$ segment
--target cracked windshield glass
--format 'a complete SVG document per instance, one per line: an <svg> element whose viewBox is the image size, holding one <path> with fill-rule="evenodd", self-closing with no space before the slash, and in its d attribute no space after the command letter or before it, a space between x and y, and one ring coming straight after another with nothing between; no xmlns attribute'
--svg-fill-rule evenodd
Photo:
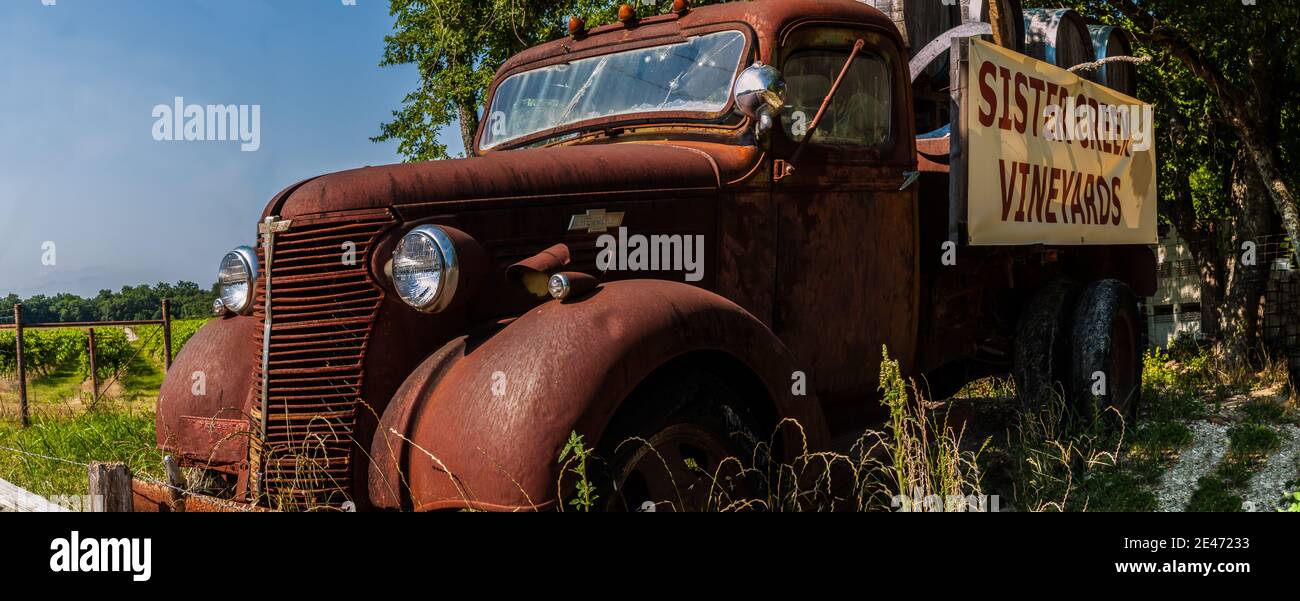
<svg viewBox="0 0 1300 601"><path fill-rule="evenodd" d="M738 70L746 44L745 36L736 30L689 38L686 42L610 54L537 69L508 78L499 86L493 101L481 146L486 149L530 135L597 118L666 111L699 112L703 117L722 111L728 103L732 82Z"/></svg>

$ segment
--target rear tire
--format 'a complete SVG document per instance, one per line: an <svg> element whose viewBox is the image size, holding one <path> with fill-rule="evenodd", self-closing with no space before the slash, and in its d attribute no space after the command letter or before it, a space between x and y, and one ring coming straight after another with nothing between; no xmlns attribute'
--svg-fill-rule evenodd
<svg viewBox="0 0 1300 601"><path fill-rule="evenodd" d="M1106 414L1132 420L1140 402L1142 358L1142 324L1136 297L1127 285L1117 280L1109 279L1091 283L1080 296L1074 313L1072 367L1075 410L1085 417ZM1099 377L1104 377L1104 387Z"/></svg>
<svg viewBox="0 0 1300 601"><path fill-rule="evenodd" d="M1080 287L1071 281L1060 279L1047 284L1034 295L1026 306L1017 325L1013 373L1019 397L1025 409L1035 411L1046 409L1062 397L1069 398L1072 320L1074 308Z"/></svg>

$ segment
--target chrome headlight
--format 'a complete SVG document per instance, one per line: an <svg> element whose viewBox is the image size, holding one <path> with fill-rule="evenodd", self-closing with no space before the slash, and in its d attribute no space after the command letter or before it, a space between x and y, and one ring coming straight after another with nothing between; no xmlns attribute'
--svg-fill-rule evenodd
<svg viewBox="0 0 1300 601"><path fill-rule="evenodd" d="M431 225L424 225L414 228L401 239L394 250L392 273L394 286L400 298L415 309L429 313L439 312L446 308L454 297L459 275L459 263L453 241L441 228Z"/></svg>
<svg viewBox="0 0 1300 601"><path fill-rule="evenodd" d="M220 295L219 301L228 311L245 315L251 312L253 305L253 292L257 276L258 264L255 250L246 246L241 246L226 254L221 263L218 279Z"/></svg>

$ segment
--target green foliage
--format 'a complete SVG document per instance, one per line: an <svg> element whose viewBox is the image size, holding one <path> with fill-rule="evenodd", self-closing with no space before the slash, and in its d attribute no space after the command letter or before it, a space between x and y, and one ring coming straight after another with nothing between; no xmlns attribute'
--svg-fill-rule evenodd
<svg viewBox="0 0 1300 601"><path fill-rule="evenodd" d="M1266 425L1246 423L1235 426L1229 430L1230 452L1245 456L1260 456L1277 449L1280 444L1280 435L1271 427Z"/></svg>
<svg viewBox="0 0 1300 601"><path fill-rule="evenodd" d="M129 341L124 331L116 328L101 328L95 330L96 354L96 371L101 382L124 370L138 351L136 346ZM78 358L80 374L89 378L90 372L89 352L81 354Z"/></svg>
<svg viewBox="0 0 1300 601"><path fill-rule="evenodd" d="M977 459L983 448L974 453L961 450L961 435L946 423L946 415L932 413L920 394L909 394L909 386L903 378L899 363L889 356L887 347L882 346L882 361L880 366L879 385L883 404L889 409L888 434L886 449L892 465L892 490L898 495L919 499L934 495L950 498L978 494L981 485Z"/></svg>
<svg viewBox="0 0 1300 601"><path fill-rule="evenodd" d="M586 447L582 436L572 431L570 437L561 451L557 461L562 465L562 471L566 470L575 477L576 496L568 501L570 505L584 512L591 511L598 497L587 473L587 462L594 452Z"/></svg>
<svg viewBox="0 0 1300 601"><path fill-rule="evenodd" d="M1155 421L1164 421L1200 418L1207 411L1203 402L1204 390L1215 381L1208 352L1202 350L1194 354L1184 354L1182 362L1172 359L1170 353L1158 348L1152 348L1143 358L1143 417Z"/></svg>
<svg viewBox="0 0 1300 601"><path fill-rule="evenodd" d="M392 113L394 120L381 124L381 132L373 141L398 140L398 152L411 162L449 158L447 147L437 139L441 129L458 122L466 150L472 149L472 136L478 125L480 109L485 102L487 90L497 69L511 56L531 46L567 35L567 18L572 15L584 17L589 28L614 21L621 1L607 0L390 0L390 12L395 18L394 33L386 37L386 48L380 66L415 64L421 77L419 87L405 96L401 107ZM664 13L671 5L671 0L639 2L641 15ZM693 5L713 4L716 0L696 1Z"/></svg>
<svg viewBox="0 0 1300 601"><path fill-rule="evenodd" d="M160 283L156 285L125 286L119 291L101 290L95 297L85 298L65 293L51 297L36 295L23 300L13 293L0 298L0 323L12 323L13 306L19 303L23 304L23 318L25 323L47 323L101 321L132 321L161 319L161 301L165 298L171 300L172 318L205 318L211 315L211 303L217 297L215 284L211 289L202 289L196 284L183 281L175 284Z"/></svg>
<svg viewBox="0 0 1300 601"><path fill-rule="evenodd" d="M162 325L135 328L140 340L139 344L144 345L140 355L150 358L158 364L163 364L165 346L162 331ZM172 347L174 357L181 349L198 330L213 318L208 317L204 318L173 320L171 324Z"/></svg>
<svg viewBox="0 0 1300 601"><path fill-rule="evenodd" d="M1150 490L1150 482L1140 477L1136 471L1122 469L1118 466L1104 466L1093 471L1085 478L1080 490L1079 500L1087 500L1076 504L1078 508L1086 507L1088 511L1101 512L1151 512L1156 510L1158 506L1156 495Z"/></svg>
<svg viewBox="0 0 1300 601"><path fill-rule="evenodd" d="M1300 513L1300 492L1295 492L1287 496L1285 503L1289 503L1283 511L1288 512L1295 512Z"/></svg>
<svg viewBox="0 0 1300 601"><path fill-rule="evenodd" d="M1244 504L1244 498L1233 491L1231 486L1218 475L1208 475L1199 479L1198 484L1185 510L1191 512L1241 512Z"/></svg>
<svg viewBox="0 0 1300 601"><path fill-rule="evenodd" d="M76 357L84 345L84 337L79 336L77 330L30 330L24 332L24 367L28 373L37 376L48 376L62 365ZM0 331L0 376L12 376L16 370L16 334L12 330Z"/></svg>
<svg viewBox="0 0 1300 601"><path fill-rule="evenodd" d="M129 388L128 394L154 394L162 374L164 344L160 326L135 327L139 339L131 343L122 328L96 328L97 369L101 382L106 382L115 374L120 374L120 381ZM67 387L82 381L89 376L88 334L85 329L33 329L24 331L24 353L25 367L31 386L35 387L45 380L47 385L61 383L53 389L46 385L46 393L62 395ZM9 378L16 376L16 348L14 331L0 331L0 377ZM173 354L178 353L190 339L210 318L172 321Z"/></svg>
<svg viewBox="0 0 1300 601"><path fill-rule="evenodd" d="M1229 444L1228 452L1214 472L1201 478L1187 508L1188 511L1241 511L1244 499L1238 492L1246 487L1254 473L1263 463L1267 454L1280 446L1280 436L1272 427L1260 424L1244 423L1232 427L1228 432Z"/></svg>

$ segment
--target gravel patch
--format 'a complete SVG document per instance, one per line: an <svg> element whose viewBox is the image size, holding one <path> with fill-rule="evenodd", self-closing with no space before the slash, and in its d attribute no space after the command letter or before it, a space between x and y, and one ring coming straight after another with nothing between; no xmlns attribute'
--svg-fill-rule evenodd
<svg viewBox="0 0 1300 601"><path fill-rule="evenodd" d="M1265 466L1252 476L1245 494L1246 501L1252 504L1256 511L1272 511L1280 507L1279 502L1284 495L1293 491L1287 489L1287 483L1300 478L1300 428L1293 425L1286 425L1280 430L1281 444L1279 450L1268 457Z"/></svg>
<svg viewBox="0 0 1300 601"><path fill-rule="evenodd" d="M1197 487L1197 482L1201 476L1211 473L1224 457L1228 446L1228 425L1218 425L1203 421L1199 421L1188 425L1193 434L1193 440L1190 446L1181 452L1174 465L1164 474L1156 491L1157 499L1157 512L1183 512Z"/></svg>

